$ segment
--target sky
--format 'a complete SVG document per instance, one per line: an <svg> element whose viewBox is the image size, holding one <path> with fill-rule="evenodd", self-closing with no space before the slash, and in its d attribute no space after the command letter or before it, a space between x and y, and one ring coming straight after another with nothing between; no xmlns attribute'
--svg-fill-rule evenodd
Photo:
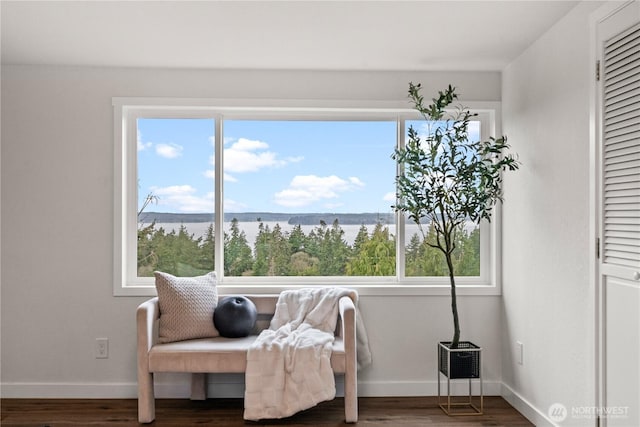
<svg viewBox="0 0 640 427"><path fill-rule="evenodd" d="M394 199L395 162L391 158L396 141L396 123L392 121L270 121L224 120L224 212L333 212L338 213L391 212ZM213 212L214 188L214 119L138 119L138 199L140 204L149 193L157 197L156 204L147 208L148 211L195 213Z"/></svg>

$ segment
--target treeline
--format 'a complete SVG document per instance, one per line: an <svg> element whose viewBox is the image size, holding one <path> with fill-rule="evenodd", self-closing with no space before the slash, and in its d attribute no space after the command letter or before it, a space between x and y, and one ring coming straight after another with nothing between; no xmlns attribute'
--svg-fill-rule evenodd
<svg viewBox="0 0 640 427"><path fill-rule="evenodd" d="M238 220L233 218L229 232L224 232L224 275L230 276L396 276L395 237L384 224L378 223L370 231L365 225L361 226L353 244L349 244L343 239L344 232L336 219L331 226L322 222L308 233L304 233L300 224L294 226L291 231L283 231L278 223L271 228L261 222L255 242L248 242L245 233L238 227ZM168 232L154 223L141 225L138 231L138 276L152 276L154 271L163 271L179 276L189 276L203 274L214 269L214 250L215 234L213 224L209 226L204 236L195 238L182 224L177 231ZM427 229L425 240L418 234L414 234L405 247L405 275L409 277L420 276L445 276L449 273L442 253L428 244L434 234L432 229ZM478 276L480 272L480 247L479 228L467 233L462 227L457 233L456 250L454 254L454 265L457 276Z"/></svg>

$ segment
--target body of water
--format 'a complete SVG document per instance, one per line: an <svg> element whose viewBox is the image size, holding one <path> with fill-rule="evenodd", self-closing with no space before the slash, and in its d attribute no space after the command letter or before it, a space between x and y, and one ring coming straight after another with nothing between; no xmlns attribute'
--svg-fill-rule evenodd
<svg viewBox="0 0 640 427"><path fill-rule="evenodd" d="M178 231L181 225L185 226L189 234L193 234L195 238L205 236L210 223L202 222L197 223L186 223L182 224L176 223L157 223L156 228L163 227L167 233L173 230ZM239 229L245 233L247 241L251 247L254 243L259 231L259 222L252 221L250 222L238 222ZM352 245L360 229L361 225L339 225L344 232L343 239L350 245ZM279 224L283 232L291 232L294 226L284 222L273 221L275 222L265 221L262 223L272 231L276 224ZM319 226L315 225L300 225L306 236L310 231ZM231 222L224 222L224 229L226 233L230 233ZM370 236L375 227L375 224L365 224ZM389 233L395 235L395 224L388 224ZM417 226L410 226L410 228L415 228L415 232L418 232Z"/></svg>

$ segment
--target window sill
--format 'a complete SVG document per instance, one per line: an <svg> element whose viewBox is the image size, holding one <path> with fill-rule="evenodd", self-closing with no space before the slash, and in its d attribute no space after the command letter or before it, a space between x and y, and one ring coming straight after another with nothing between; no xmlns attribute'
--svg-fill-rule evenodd
<svg viewBox="0 0 640 427"><path fill-rule="evenodd" d="M310 287L329 286L347 287L356 289L360 296L406 297L415 296L450 296L450 286L446 284L392 284L388 283L380 284L350 283L325 283L285 284L245 282L243 283L232 283L218 284L218 293L222 295L235 294L276 294L285 290ZM456 288L458 296L501 296L500 286L479 284L457 284ZM147 296L157 296L155 286L128 286L114 289L114 296L128 296L132 297Z"/></svg>

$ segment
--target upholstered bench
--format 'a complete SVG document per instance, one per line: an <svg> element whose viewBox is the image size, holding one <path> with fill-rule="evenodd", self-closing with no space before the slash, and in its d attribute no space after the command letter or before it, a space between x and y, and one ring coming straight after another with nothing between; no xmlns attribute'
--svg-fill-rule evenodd
<svg viewBox="0 0 640 427"><path fill-rule="evenodd" d="M207 373L244 373L246 369L246 357L248 349L261 330L268 328L270 319L274 314L278 295L246 295L255 303L258 313L258 318L254 334L244 338L226 338L220 337L196 339L167 343L158 343L156 323L160 316L157 296L141 304L137 310L138 422L145 423L152 422L155 418L154 372L180 372L191 373L191 398L195 400L206 400L207 382ZM357 393L356 324L356 311L353 299L346 296L339 300L339 317L331 360L331 366L335 374L344 374L344 401L346 422L357 422L358 416Z"/></svg>

